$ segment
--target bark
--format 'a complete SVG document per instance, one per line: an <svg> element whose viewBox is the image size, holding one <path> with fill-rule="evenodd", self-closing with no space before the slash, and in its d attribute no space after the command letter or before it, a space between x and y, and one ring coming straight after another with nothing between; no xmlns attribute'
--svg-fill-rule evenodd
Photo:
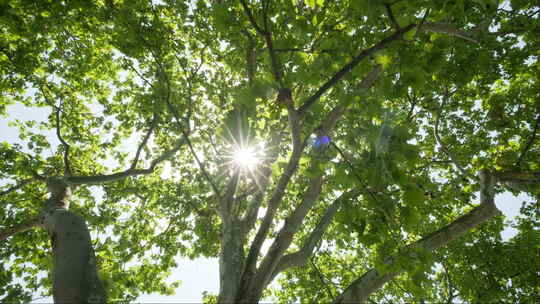
<svg viewBox="0 0 540 304"><path fill-rule="evenodd" d="M443 23L425 23L421 25L420 30L428 32L432 32L444 34L457 37L479 44L479 42L473 37L472 33L466 32L459 29L455 26L451 24Z"/></svg>
<svg viewBox="0 0 540 304"><path fill-rule="evenodd" d="M257 302L260 298L264 289L269 282L272 274L280 258L289 246L293 239L294 234L300 229L303 220L316 201L320 193L323 181L322 174L313 178L305 194L301 203L285 221L283 228L277 234L275 239L261 263L252 279L247 282L249 285L243 285L245 292L244 297L237 298L237 302L248 303L252 303Z"/></svg>
<svg viewBox="0 0 540 304"><path fill-rule="evenodd" d="M327 209L315 228L311 233L304 243L301 249L295 252L282 256L275 268L268 283L274 279L276 275L289 268L304 265L312 255L316 245L321 239L328 226L329 226L338 210L345 201L357 195L357 191L351 191L343 194L332 203Z"/></svg>
<svg viewBox="0 0 540 304"><path fill-rule="evenodd" d="M447 244L451 241L463 235L475 227L495 216L501 214L494 203L494 192L495 178L491 175L481 171L480 177L481 191L481 204L469 212L448 225L424 237L420 240L408 246L396 254L388 258L385 263L390 268L394 268L395 262L399 256L406 255L414 259L418 257L413 250L419 248L424 250L433 251ZM368 300L369 296L397 275L403 271L400 270L383 274L374 269L371 269L348 286L332 303L363 303Z"/></svg>
<svg viewBox="0 0 540 304"><path fill-rule="evenodd" d="M218 303L234 303L237 295L240 284L244 266L244 256L243 244L241 236L241 227L238 225L224 225L221 240L221 252L219 261L220 271L220 289Z"/></svg>
<svg viewBox="0 0 540 304"><path fill-rule="evenodd" d="M238 182L240 172L238 169L232 177L227 188L225 195L222 199L220 205L220 217L222 221L222 229L220 243L221 247L220 252L221 252L219 261L220 273L220 290L218 299L219 303L230 303L234 301L240 283L243 270L244 262L245 257L243 247L242 226L238 224L239 220L233 210L234 206L236 189Z"/></svg>
<svg viewBox="0 0 540 304"><path fill-rule="evenodd" d="M105 290L98 276L95 256L91 241L90 234L84 219L78 215L68 210L70 194L69 187L64 182L57 180L48 183L51 196L40 216L42 225L50 235L53 249L53 296L55 303L106 303L106 297Z"/></svg>
<svg viewBox="0 0 540 304"><path fill-rule="evenodd" d="M244 268L244 273L242 276L242 286L248 286L255 275L255 269L261 248L266 238L279 207L285 194L285 190L294 173L296 172L303 148L304 147L293 146L293 151L286 168L284 172L279 179L271 197L268 203L268 207L261 224L257 232L249 250Z"/></svg>

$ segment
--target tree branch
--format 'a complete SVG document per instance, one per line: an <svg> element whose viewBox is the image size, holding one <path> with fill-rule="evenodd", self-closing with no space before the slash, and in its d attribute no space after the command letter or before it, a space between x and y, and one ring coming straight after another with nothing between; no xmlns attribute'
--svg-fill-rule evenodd
<svg viewBox="0 0 540 304"><path fill-rule="evenodd" d="M153 131L157 125L158 119L158 115L154 112L152 120L150 124L150 128L148 130L141 143L138 147L136 153L136 154L132 162L130 169L136 169L137 164L139 160L140 154L142 150L146 145Z"/></svg>
<svg viewBox="0 0 540 304"><path fill-rule="evenodd" d="M69 159L69 157L70 145L64 140L61 134L61 119L60 112L63 105L63 101L61 101L60 105L56 110L56 134L59 140L62 144L64 148L64 154L63 159L64 157L65 175L71 176L72 172Z"/></svg>
<svg viewBox="0 0 540 304"><path fill-rule="evenodd" d="M529 183L540 182L540 171L499 171L494 173L498 179L503 182Z"/></svg>
<svg viewBox="0 0 540 304"><path fill-rule="evenodd" d="M287 269L290 268L304 265L312 254L316 245L321 239L324 233L332 221L335 215L343 203L343 202L352 198L358 195L358 191L352 190L340 195L326 210L323 216L309 236L305 241L301 249L295 252L285 255L280 259L271 276L269 283L278 274Z"/></svg>
<svg viewBox="0 0 540 304"><path fill-rule="evenodd" d="M268 8L268 1L263 2L264 9L263 10L264 15L263 18L264 26L263 30L257 23L254 17L252 12L247 4L245 0L240 0L242 6L251 24L255 29L264 39L267 46L274 78L278 84L280 89L284 89L284 84L282 79L282 75L281 64L280 64L273 46L272 34L268 29L268 18L267 14Z"/></svg>
<svg viewBox="0 0 540 304"><path fill-rule="evenodd" d="M418 260L418 255L413 251L422 250L433 251L447 244L453 240L465 234L472 229L495 216L502 214L494 204L494 195L495 177L487 172L480 172L481 200L481 204L466 214L460 217L453 222L413 243L407 246L395 254L386 259L384 263L388 268L393 269L397 267L396 262L399 256L406 256L414 260ZM364 303L372 293L403 271L399 269L384 273L379 273L376 269L371 269L350 284L338 297L334 299L333 303Z"/></svg>
<svg viewBox="0 0 540 304"><path fill-rule="evenodd" d="M0 196L2 196L8 194L21 188L30 183L34 182L37 179L33 178L27 178L29 179L25 179L13 186L5 190L1 191L0 192Z"/></svg>
<svg viewBox="0 0 540 304"><path fill-rule="evenodd" d="M389 3L385 3L384 5L386 9L386 12L390 20L392 27L394 27L395 30L398 31L400 30L400 27L397 21L396 20L391 8L391 6Z"/></svg>
<svg viewBox="0 0 540 304"><path fill-rule="evenodd" d="M53 101L50 100L47 96L47 94L43 88L43 84L39 88L45 99L50 106L56 109L55 116L56 130L56 134L58 139L61 143L64 148L64 153L63 157L64 165L64 175L70 176L72 173L71 167L69 159L70 146L64 139L61 132L61 112L63 104L62 98L59 106L55 106Z"/></svg>
<svg viewBox="0 0 540 304"><path fill-rule="evenodd" d="M135 68L130 60L126 58L124 58L123 62L127 64L131 69L131 70L135 72L139 78L151 88L154 88L154 85L140 73L138 69Z"/></svg>
<svg viewBox="0 0 540 304"><path fill-rule="evenodd" d="M301 147L293 146L293 150L284 172L282 174L279 179L271 197L268 203L268 207L265 214L262 222L253 240L246 260L245 269L243 277L247 279L246 283L249 283L251 275L254 273L258 256L263 243L267 235L280 203L285 193L285 190L293 175L297 170L300 157L306 142Z"/></svg>
<svg viewBox="0 0 540 304"><path fill-rule="evenodd" d="M307 141L305 139L301 145L297 144L301 140L298 136L295 140L294 135L294 127L298 128L299 135L299 119L297 111L293 110L289 112L290 125L293 130L293 151L286 168L279 180L272 196L268 204L268 207L260 227L252 243L246 260L244 276L243 277L247 284L252 281L252 276L254 275L258 256L263 243L265 239L278 207L284 195L285 189L294 173L297 169L298 162L302 152L306 145ZM339 118L344 112L345 108L338 107L333 110L325 121L325 128L329 131L335 124ZM360 86L366 88L371 86L380 72L379 66L365 77Z"/></svg>
<svg viewBox="0 0 540 304"><path fill-rule="evenodd" d="M40 220L37 217L30 220L25 221L12 227L6 228L2 230L0 230L0 241L2 241L13 235L17 234L17 233L26 231L40 224Z"/></svg>
<svg viewBox="0 0 540 304"><path fill-rule="evenodd" d="M304 115L314 103L348 73L360 63L364 59L387 47L390 43L400 38L404 34L413 29L417 25L413 24L409 24L409 25L401 29L390 36L382 40L375 45L367 49L363 50L354 58L349 63L344 66L333 76L318 89L313 95L306 99L302 106L298 109L299 115Z"/></svg>
<svg viewBox="0 0 540 304"><path fill-rule="evenodd" d="M198 156L189 137L188 133L182 125L178 113L170 100L171 90L171 85L170 80L161 63L160 58L154 55L156 62L158 65L158 72L160 76L164 78L167 88L167 94L165 100L168 108L172 115L173 115L180 130L189 147L190 151L194 157L196 162L202 173L204 177L209 183L218 198L221 199L221 194L217 186L212 179L201 161ZM189 130L189 125L187 125L187 129Z"/></svg>
<svg viewBox="0 0 540 304"><path fill-rule="evenodd" d="M322 133L326 135L333 129L337 122L345 112L349 106L351 101L342 102L333 108L327 116L323 121L318 128ZM359 86L359 89L366 90L372 86L380 74L382 70L381 66L377 65L374 69L367 74L362 80Z"/></svg>
<svg viewBox="0 0 540 304"><path fill-rule="evenodd" d="M185 138L179 138L173 145L174 148L166 151L157 158L152 161L150 165L147 169L135 169L131 168L121 172L108 175L80 176L69 176L64 179L70 185L80 185L84 184L89 185L93 185L120 180L131 176L144 175L151 174L154 170L157 165L168 158L174 155L181 147L185 142Z"/></svg>
<svg viewBox="0 0 540 304"><path fill-rule="evenodd" d="M439 129L440 119L441 113L449 97L450 93L446 92L445 96L443 97L443 101L437 112L436 117L436 119L434 129L434 136L436 140L436 141L440 146L442 150L456 167L457 167L464 177L472 177L474 180L474 176L470 174L462 167L454 156L442 141L439 134Z"/></svg>
<svg viewBox="0 0 540 304"><path fill-rule="evenodd" d="M194 158L202 173L204 178L207 180L218 198L221 199L221 194L218 188L208 173L203 164L196 153L194 148L189 137L189 123L186 123L187 132L182 125L179 115L175 108L172 104L170 99L171 93L171 84L170 80L162 63L162 56L155 52L151 44L146 41L142 35L138 33L141 41L150 51L157 65L157 76L162 78L165 80L166 88L166 95L164 99L169 110L175 119L178 126L184 138L187 143L191 153L193 154ZM190 79L195 76L195 73L191 75ZM199 69L202 65L202 61L199 67Z"/></svg>
<svg viewBox="0 0 540 304"><path fill-rule="evenodd" d="M453 303L454 295L453 290L454 290L452 281L450 275L450 274L444 262L441 261L441 264L443 268L445 274L447 289L448 298L447 299L446 304L451 304Z"/></svg>
<svg viewBox="0 0 540 304"><path fill-rule="evenodd" d="M249 294L247 298L248 302L256 301L266 286L270 279L279 260L292 241L295 233L300 229L303 220L318 198L323 184L323 173L312 178L308 187L304 193L301 203L285 221L283 226L280 230L262 261L253 279L250 279Z"/></svg>
<svg viewBox="0 0 540 304"><path fill-rule="evenodd" d="M532 134L523 150L518 159L515 166L518 167L520 167L521 163L523 160L527 152L529 151L533 144L536 137L537 131L540 124L540 114L538 114L536 119L535 126L534 126Z"/></svg>
<svg viewBox="0 0 540 304"><path fill-rule="evenodd" d="M533 171L529 172L523 171L501 171L497 172L494 172L499 181L503 182L507 186L511 189L515 191L532 191L528 186L540 183L540 171Z"/></svg>
<svg viewBox="0 0 540 304"><path fill-rule="evenodd" d="M328 285L321 271L317 266L315 263L313 258L311 258L310 261L312 266L315 270L319 279L325 288L330 298L334 298L334 296L332 290Z"/></svg>
<svg viewBox="0 0 540 304"><path fill-rule="evenodd" d="M451 24L443 23L424 23L420 28L420 30L430 32L440 33L461 38L470 41L479 45L479 41L473 38L471 34L464 31L460 30Z"/></svg>
<svg viewBox="0 0 540 304"><path fill-rule="evenodd" d="M260 27L259 26L256 21L251 10L250 9L245 0L240 0L240 2L251 24L258 33L262 36L266 35L265 34L264 30Z"/></svg>

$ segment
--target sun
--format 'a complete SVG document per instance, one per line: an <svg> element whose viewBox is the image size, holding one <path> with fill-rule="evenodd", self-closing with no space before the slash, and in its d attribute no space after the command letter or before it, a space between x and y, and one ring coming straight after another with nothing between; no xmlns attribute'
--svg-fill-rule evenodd
<svg viewBox="0 0 540 304"><path fill-rule="evenodd" d="M259 164L261 160L259 154L254 147L242 147L237 149L233 153L232 162L238 167L251 170L255 168Z"/></svg>

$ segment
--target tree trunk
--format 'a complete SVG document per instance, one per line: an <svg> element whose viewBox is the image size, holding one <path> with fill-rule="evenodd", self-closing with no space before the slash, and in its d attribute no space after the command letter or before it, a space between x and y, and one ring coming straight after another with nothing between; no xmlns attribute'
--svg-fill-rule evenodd
<svg viewBox="0 0 540 304"><path fill-rule="evenodd" d="M241 233L239 225L235 226L229 224L225 226L221 239L221 251L219 260L220 274L220 290L218 299L218 303L234 303L239 289L244 263L244 256L242 240L240 237Z"/></svg>
<svg viewBox="0 0 540 304"><path fill-rule="evenodd" d="M70 194L69 189L65 184L54 181L48 185L51 192L51 197L47 202L44 210L41 215L41 223L50 235L53 249L53 268L52 272L53 286L53 296L55 303L106 303L106 296L104 288L98 276L94 251L92 245L89 231L83 218L68 210Z"/></svg>

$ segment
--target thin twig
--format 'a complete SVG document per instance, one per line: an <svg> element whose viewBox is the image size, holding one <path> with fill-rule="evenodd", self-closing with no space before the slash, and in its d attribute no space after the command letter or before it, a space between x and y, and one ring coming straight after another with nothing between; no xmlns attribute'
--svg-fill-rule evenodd
<svg viewBox="0 0 540 304"><path fill-rule="evenodd" d="M446 304L452 304L453 302L454 296L453 292L454 290L451 278L448 270L444 262L441 261L441 264L443 267L447 283L447 287L448 299L447 298Z"/></svg>
<svg viewBox="0 0 540 304"><path fill-rule="evenodd" d="M324 276L321 271L315 263L314 261L314 257L311 257L310 260L312 266L315 270L319 279L325 288L331 300L332 299L334 298L334 295L331 289L328 285Z"/></svg>
<svg viewBox="0 0 540 304"><path fill-rule="evenodd" d="M153 131L157 125L158 119L158 115L154 112L153 117L150 126L141 143L138 147L136 153L136 154L132 162L131 169L135 169L139 160L140 154L142 150L146 145Z"/></svg>
<svg viewBox="0 0 540 304"><path fill-rule="evenodd" d="M138 77L142 79L150 88L154 88L153 84L148 80L135 68L130 60L126 59L123 61L126 62L131 69L136 73Z"/></svg>
<svg viewBox="0 0 540 304"><path fill-rule="evenodd" d="M437 112L435 124L434 129L434 136L437 142L440 146L442 150L452 162L458 169L464 177L469 177L476 180L476 177L470 174L462 167L454 156L442 141L439 134L439 128L441 113L448 100L453 93L447 91L443 97L443 101Z"/></svg>
<svg viewBox="0 0 540 304"><path fill-rule="evenodd" d="M331 144L336 150L340 155L346 163L347 165L350 169L352 173L359 182L366 192L372 197L373 201L377 202L378 200L375 194L369 187L362 177L358 174L358 170L356 168L341 149L338 147L336 143L332 142L331 143Z"/></svg>
<svg viewBox="0 0 540 304"><path fill-rule="evenodd" d="M154 172L156 166L163 161L175 154L185 142L185 138L180 138L173 144L173 148L164 152L158 157L151 162L150 166L146 169L128 169L124 171L107 175L81 176L71 176L66 178L65 181L70 185L79 185L86 184L90 185L94 184L98 184L120 180L130 176L145 175L150 174Z"/></svg>
<svg viewBox="0 0 540 304"><path fill-rule="evenodd" d="M282 78L282 72L281 65L277 57L273 44L272 34L269 30L268 19L268 15L269 1L263 2L263 16L264 30L257 24L252 12L247 4L245 0L240 0L242 6L251 24L255 29L264 39L266 43L268 50L273 75L280 89L284 89L284 84Z"/></svg>
<svg viewBox="0 0 540 304"><path fill-rule="evenodd" d="M63 100L62 100L59 107L57 107L56 116L56 134L58 138L62 144L64 148L64 157L65 175L70 176L72 173L69 158L70 145L63 139L61 132L61 119L60 112L63 105Z"/></svg>
<svg viewBox="0 0 540 304"><path fill-rule="evenodd" d="M0 190L0 195L5 195L17 190L32 182L36 180L37 179L31 178L23 180L21 182L5 190L1 191Z"/></svg>
<svg viewBox="0 0 540 304"><path fill-rule="evenodd" d="M56 123L56 133L57 137L61 143L64 148L63 160L64 162L64 175L68 176L72 175L72 172L70 163L69 158L70 146L64 139L61 132L61 113L63 105L63 99L61 99L59 106L55 106L53 101L51 101L47 95L48 95L41 85L39 88L43 96L49 105L55 109L56 109L55 115Z"/></svg>
<svg viewBox="0 0 540 304"><path fill-rule="evenodd" d="M172 104L170 99L171 91L171 85L170 80L161 62L160 58L153 52L152 52L158 66L158 71L159 75L163 77L165 81L167 88L167 94L165 100L169 110L175 119L178 126L189 147L190 151L194 157L205 179L208 181L216 195L221 199L221 194L217 186L212 179L206 169L204 165L198 156L190 139L188 134L180 121L179 115L175 108Z"/></svg>
<svg viewBox="0 0 540 304"><path fill-rule="evenodd" d="M536 119L535 126L534 126L532 134L518 159L518 160L515 165L516 167L520 167L521 163L523 160L526 154L530 149L535 140L538 128L540 124L540 114L538 114Z"/></svg>
<svg viewBox="0 0 540 304"><path fill-rule="evenodd" d="M390 20L391 24L394 28L395 30L399 31L400 29L400 27L392 11L391 6L390 4L386 3L384 5L386 9L387 14Z"/></svg>

